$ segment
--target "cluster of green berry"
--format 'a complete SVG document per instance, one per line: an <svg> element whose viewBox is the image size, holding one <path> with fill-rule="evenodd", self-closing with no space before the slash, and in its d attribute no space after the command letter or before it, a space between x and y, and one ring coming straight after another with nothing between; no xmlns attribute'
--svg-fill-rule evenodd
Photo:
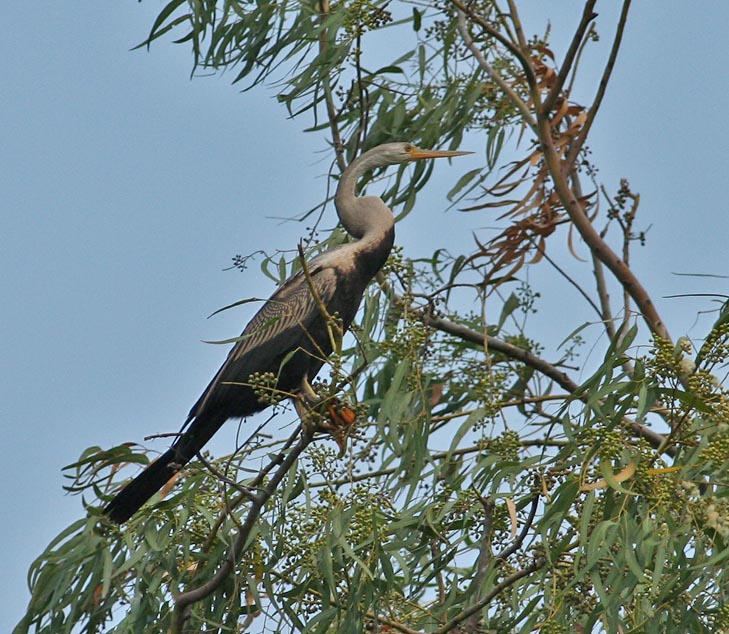
<svg viewBox="0 0 729 634"><path fill-rule="evenodd" d="M260 402L275 405L288 396L277 389L277 376L272 372L255 372L249 376L248 380L249 384L253 387L254 393Z"/></svg>
<svg viewBox="0 0 729 634"><path fill-rule="evenodd" d="M492 455L498 455L506 461L515 462L519 461L519 453L522 448L521 440L518 432L507 429L502 432L502 434L496 437L479 441L479 447L485 452Z"/></svg>
<svg viewBox="0 0 729 634"><path fill-rule="evenodd" d="M350 0L346 5L346 12L343 25L345 31L349 37L353 39L358 37L369 31L377 30L391 23L393 19L391 12L387 8L387 1L379 4L371 0Z"/></svg>

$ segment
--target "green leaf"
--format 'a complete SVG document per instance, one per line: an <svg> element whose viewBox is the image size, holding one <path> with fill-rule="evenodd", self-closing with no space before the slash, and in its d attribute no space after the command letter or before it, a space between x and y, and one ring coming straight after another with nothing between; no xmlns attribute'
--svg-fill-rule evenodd
<svg viewBox="0 0 729 634"><path fill-rule="evenodd" d="M222 312L230 309L236 307L250 303L255 302L266 302L266 299L258 298L246 298L248 299L243 299L216 310L207 317L210 318Z"/></svg>
<svg viewBox="0 0 729 634"><path fill-rule="evenodd" d="M621 483L617 479L611 461L606 459L602 459L599 464L600 472L603 477L611 489L615 490L625 495L634 496L639 494L623 487Z"/></svg>
<svg viewBox="0 0 729 634"><path fill-rule="evenodd" d="M633 574L637 582L642 582L645 578L643 567L638 563L635 552L635 545L628 540L624 540L622 552L625 561L629 569Z"/></svg>
<svg viewBox="0 0 729 634"><path fill-rule="evenodd" d="M502 309L497 326L497 332L501 331L508 317L509 317L520 307L521 303L518 297L515 293L511 293L504 303Z"/></svg>
<svg viewBox="0 0 729 634"><path fill-rule="evenodd" d="M605 520L597 524L590 534L590 539L587 545L587 570L593 569L602 559L612 559L610 552L618 533L619 527L617 523L611 520Z"/></svg>
<svg viewBox="0 0 729 634"><path fill-rule="evenodd" d="M400 74L404 74L404 71L399 66L393 65L389 65L380 68L372 73L371 72L371 76L375 76L383 74L390 74L395 73Z"/></svg>
<svg viewBox="0 0 729 634"><path fill-rule="evenodd" d="M589 327L595 325L591 322L586 322L579 326L571 332L558 344L557 349L561 349L564 345L573 340L575 336L585 329Z"/></svg>
<svg viewBox="0 0 729 634"><path fill-rule="evenodd" d="M412 21L413 31L417 32L420 30L422 22L422 12L413 6L412 11L413 18Z"/></svg>
<svg viewBox="0 0 729 634"><path fill-rule="evenodd" d="M481 168L475 168L462 175L447 195L448 200L453 201L459 193L477 177L481 172Z"/></svg>
<svg viewBox="0 0 729 634"><path fill-rule="evenodd" d="M190 18L190 14L179 17L163 28L161 28L163 24L177 8L186 3L186 0L171 0L162 10L158 15L154 23L146 40L134 49L144 46L148 47L151 42L170 30L175 26Z"/></svg>

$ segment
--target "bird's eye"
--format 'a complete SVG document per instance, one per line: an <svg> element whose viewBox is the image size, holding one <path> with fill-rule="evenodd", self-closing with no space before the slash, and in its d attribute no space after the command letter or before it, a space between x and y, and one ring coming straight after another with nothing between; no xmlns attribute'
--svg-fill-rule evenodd
<svg viewBox="0 0 729 634"><path fill-rule="evenodd" d="M409 153L413 151L414 147L412 144L406 144L404 147L404 151L407 153Z"/></svg>

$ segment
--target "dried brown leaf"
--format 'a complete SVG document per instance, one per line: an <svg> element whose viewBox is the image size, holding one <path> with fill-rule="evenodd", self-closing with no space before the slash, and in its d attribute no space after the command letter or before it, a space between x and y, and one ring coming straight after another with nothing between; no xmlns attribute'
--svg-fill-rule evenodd
<svg viewBox="0 0 729 634"><path fill-rule="evenodd" d="M511 522L511 528L510 535L512 539L516 537L518 529L518 520L516 504L514 502L511 498L507 498L505 501Z"/></svg>
<svg viewBox="0 0 729 634"><path fill-rule="evenodd" d="M578 260L582 262L586 262L586 259L580 257L576 252L574 247L573 240L574 227L571 223L568 233L568 248L571 254Z"/></svg>

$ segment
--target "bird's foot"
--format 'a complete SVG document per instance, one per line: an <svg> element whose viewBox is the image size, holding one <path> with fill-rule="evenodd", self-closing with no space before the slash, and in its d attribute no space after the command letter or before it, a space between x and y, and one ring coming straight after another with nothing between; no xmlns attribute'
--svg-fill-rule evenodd
<svg viewBox="0 0 729 634"><path fill-rule="evenodd" d="M308 379L304 378L301 383L299 392L299 396L309 408L314 408L320 404L323 400L312 387Z"/></svg>
<svg viewBox="0 0 729 634"><path fill-rule="evenodd" d="M313 388L307 380L303 380L295 404L303 423L308 426L312 431L325 433L331 436L339 447L342 455L346 450L347 441L353 430L357 418L355 410L335 397L329 396L321 397Z"/></svg>
<svg viewBox="0 0 729 634"><path fill-rule="evenodd" d="M338 399L332 399L328 404L326 408L326 416L319 422L319 429L324 432L329 434L337 444L340 450L340 456L346 452L348 440L356 425L357 418L355 410L343 403Z"/></svg>

